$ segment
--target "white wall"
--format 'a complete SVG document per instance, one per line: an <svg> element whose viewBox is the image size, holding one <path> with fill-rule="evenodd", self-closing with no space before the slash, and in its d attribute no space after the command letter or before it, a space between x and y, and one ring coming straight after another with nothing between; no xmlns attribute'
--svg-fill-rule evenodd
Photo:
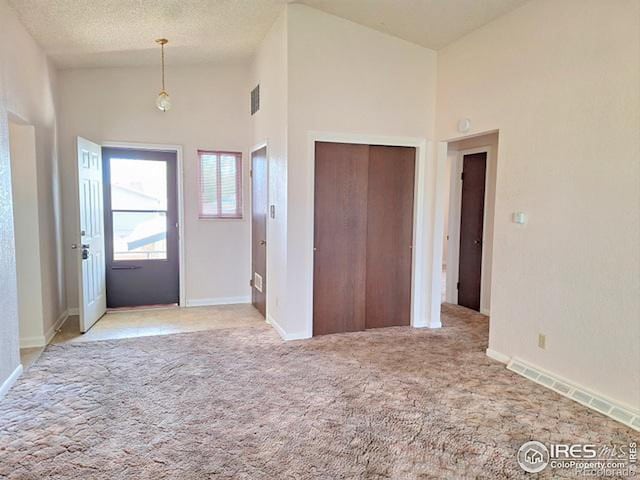
<svg viewBox="0 0 640 480"><path fill-rule="evenodd" d="M282 306L286 305L286 253L287 241L286 237L287 215L287 48L286 9L276 21L263 41L253 60L251 88L260 83L261 101L260 110L252 116L252 147L267 142L269 189L269 204L275 206L276 214L274 219L268 218L267 259L267 314L276 325L282 316Z"/></svg>
<svg viewBox="0 0 640 480"><path fill-rule="evenodd" d="M472 120L472 133L500 130L497 180L490 348L508 356L516 356L636 409L640 408L640 274L640 218L638 214L640 195L640 24L640 3L636 0L536 0L474 32L438 53L438 138L456 138L456 122L465 116ZM522 227L509 222L513 211L526 211L529 223ZM538 332L548 335L546 351L537 347Z"/></svg>
<svg viewBox="0 0 640 480"><path fill-rule="evenodd" d="M41 270L39 215L35 129L32 125L21 125L10 121L9 126L12 190L16 262L18 289L18 303L20 346L25 347L41 346L46 344L44 325L43 290Z"/></svg>
<svg viewBox="0 0 640 480"><path fill-rule="evenodd" d="M65 256L69 306L78 306L78 297L75 252L69 248L78 235L77 216L77 187L73 176L76 166L75 137L79 135L98 143L108 141L182 145L184 154L185 263L187 303L225 300L248 301L250 272L249 261L249 169L248 146L250 139L249 109L250 71L248 63L184 67L172 67L170 62L167 69L167 87L173 102L173 108L164 114L155 107L155 98L159 89L160 72L158 68L123 68L67 70L60 71L60 148L63 161L64 197ZM243 153L244 169L244 218L240 220L227 220L198 219L197 149L238 151Z"/></svg>
<svg viewBox="0 0 640 480"><path fill-rule="evenodd" d="M288 163L287 312L280 324L289 335L304 336L312 301L309 289L313 275L311 258L313 222L311 176L312 159L308 147L308 132L317 131L403 137L432 138L435 118L436 53L432 51L299 4L288 5L287 22L288 34Z"/></svg>
<svg viewBox="0 0 640 480"><path fill-rule="evenodd" d="M43 302L45 310L45 330L53 325L66 308L61 264L59 227L60 209L56 146L55 78L53 70L42 51L20 23L15 13L4 0L0 0L0 312L0 385L19 364L18 339L18 315L10 163L8 121L9 117L34 126L35 131L39 213L41 274L43 278Z"/></svg>

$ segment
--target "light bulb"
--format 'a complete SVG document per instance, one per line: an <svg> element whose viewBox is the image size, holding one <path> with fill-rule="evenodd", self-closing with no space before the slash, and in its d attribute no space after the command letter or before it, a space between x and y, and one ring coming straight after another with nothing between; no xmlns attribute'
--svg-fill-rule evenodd
<svg viewBox="0 0 640 480"><path fill-rule="evenodd" d="M167 92L163 90L159 94L157 98L156 103L157 107L162 111L166 112L167 111L171 108L171 103L170 98Z"/></svg>

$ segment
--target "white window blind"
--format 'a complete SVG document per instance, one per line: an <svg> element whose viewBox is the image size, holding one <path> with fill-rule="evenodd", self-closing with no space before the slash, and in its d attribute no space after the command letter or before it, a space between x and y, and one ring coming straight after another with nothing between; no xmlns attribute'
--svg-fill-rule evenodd
<svg viewBox="0 0 640 480"><path fill-rule="evenodd" d="M200 206L199 218L242 218L242 153L230 152L206 151L198 150L199 162Z"/></svg>

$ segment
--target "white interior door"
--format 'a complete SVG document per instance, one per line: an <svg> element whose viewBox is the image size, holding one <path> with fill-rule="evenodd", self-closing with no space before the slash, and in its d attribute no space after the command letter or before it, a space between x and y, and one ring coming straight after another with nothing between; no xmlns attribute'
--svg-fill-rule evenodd
<svg viewBox="0 0 640 480"><path fill-rule="evenodd" d="M77 145L80 241L77 246L79 279L79 305L80 329L84 334L106 311L106 297L104 215L103 186L101 146L78 136Z"/></svg>

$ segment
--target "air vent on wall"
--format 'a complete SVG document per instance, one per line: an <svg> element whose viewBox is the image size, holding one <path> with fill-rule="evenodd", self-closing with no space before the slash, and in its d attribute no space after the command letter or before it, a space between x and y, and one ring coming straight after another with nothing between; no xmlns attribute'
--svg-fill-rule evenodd
<svg viewBox="0 0 640 480"><path fill-rule="evenodd" d="M253 115L259 110L260 106L260 87L258 84L251 92L251 115Z"/></svg>
<svg viewBox="0 0 640 480"><path fill-rule="evenodd" d="M517 358L513 358L509 363L507 367L508 369L557 392L560 394L612 418L636 430L640 431L640 412L631 410L610 400L604 398L582 387L577 386L548 372L544 372L539 368L525 362Z"/></svg>
<svg viewBox="0 0 640 480"><path fill-rule="evenodd" d="M261 275L256 272L254 272L254 278L253 285L256 289L257 290L262 293L263 291L263 278Z"/></svg>

